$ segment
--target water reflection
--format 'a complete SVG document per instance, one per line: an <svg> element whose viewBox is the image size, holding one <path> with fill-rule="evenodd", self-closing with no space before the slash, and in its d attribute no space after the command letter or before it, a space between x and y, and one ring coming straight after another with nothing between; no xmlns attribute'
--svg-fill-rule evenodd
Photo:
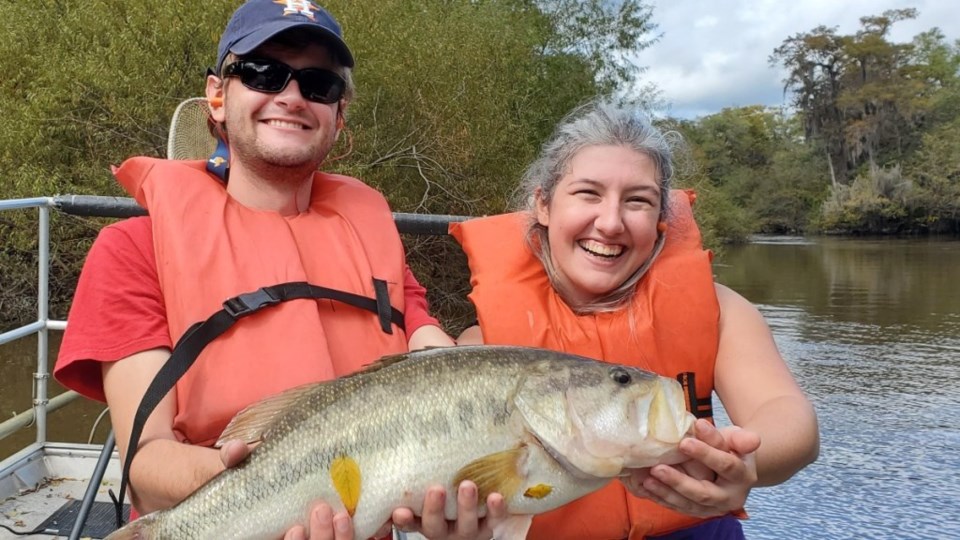
<svg viewBox="0 0 960 540"><path fill-rule="evenodd" d="M716 269L717 280L736 289L761 308L790 367L816 405L822 429L821 459L783 486L755 490L747 506L752 518L746 525L749 538L825 538L932 539L960 537L960 519L951 511L960 495L956 471L960 470L960 293L956 285L956 268L960 268L960 243L945 241L866 241L831 239L799 242L776 239L729 250Z"/></svg>
<svg viewBox="0 0 960 540"><path fill-rule="evenodd" d="M820 241L757 243L730 249L716 269L723 281L740 290L756 303L798 307L815 316L827 316L832 320L877 326L881 329L896 325L905 325L939 333L954 328L960 320L955 295L943 293L954 288L960 261L960 243L934 240L901 240L861 241L842 239L825 239ZM876 338L883 340L882 331ZM815 327L822 331L830 328Z"/></svg>
<svg viewBox="0 0 960 540"><path fill-rule="evenodd" d="M35 337L30 337L0 346L0 412L4 420L31 408L33 399L32 390L33 374L36 370L37 347ZM103 404L81 398L62 409L48 414L48 441L87 442L97 418L104 409ZM31 427L19 430L8 438L0 440L0 459L5 458L36 440L35 428ZM50 367L52 368L58 349L62 332L50 332ZM109 430L109 417L101 421L94 435L94 442L103 442ZM50 398L66 390L51 378L48 389Z"/></svg>

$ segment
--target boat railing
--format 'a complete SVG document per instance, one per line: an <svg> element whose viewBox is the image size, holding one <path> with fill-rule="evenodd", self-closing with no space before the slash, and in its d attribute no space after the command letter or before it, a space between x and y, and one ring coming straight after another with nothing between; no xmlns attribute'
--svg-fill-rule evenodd
<svg viewBox="0 0 960 540"><path fill-rule="evenodd" d="M50 362L49 332L66 330L67 321L51 319L49 290L50 276L50 223L52 210L76 216L119 218L146 215L146 211L130 198L100 196L64 195L60 196L0 200L0 212L35 208L38 212L37 283L37 315L36 320L0 334L0 346L33 335L37 335L37 361L33 379L33 397L31 409L20 413L0 424L0 441L33 423L36 433L35 442L24 450L31 453L43 449L47 442L47 415L77 399L80 395L73 391L67 391L52 398L49 397ZM450 222L466 220L463 216L401 213L393 213L397 228L402 234L436 236L446 235ZM114 438L112 430L108 436L92 474L69 538L75 540L79 538L110 457L114 450ZM406 534L395 530L393 538L401 540L408 538Z"/></svg>
<svg viewBox="0 0 960 540"><path fill-rule="evenodd" d="M77 195L61 195L59 196L0 200L0 211L36 208L39 214L38 224L37 289L37 315L36 320L14 329L0 334L0 346L33 335L37 335L37 356L36 369L33 375L32 407L0 423L0 440L32 424L36 432L36 444L42 446L47 442L47 414L68 405L80 396L75 392L69 390L50 399L49 394L50 365L49 350L49 331L64 331L68 321L51 319L49 291L50 273L50 230L51 210L75 216L121 218L146 215L146 211L131 198L121 197ZM404 234L434 236L446 235L449 223L468 219L463 216L428 214L394 213L394 219L400 232Z"/></svg>
<svg viewBox="0 0 960 540"><path fill-rule="evenodd" d="M37 335L37 362L33 377L32 404L31 409L17 414L0 424L0 440L31 424L35 426L36 436L35 443L41 446L46 443L47 429L47 414L66 405L80 396L72 391L56 396L52 401L48 395L48 384L50 376L49 363L49 331L66 329L66 321L50 319L49 292L50 245L49 241L51 210L55 208L57 203L55 197L40 197L26 199L0 200L0 211L35 208L39 211L38 228L38 246L37 317L34 321L9 331L0 334L0 346L33 335Z"/></svg>

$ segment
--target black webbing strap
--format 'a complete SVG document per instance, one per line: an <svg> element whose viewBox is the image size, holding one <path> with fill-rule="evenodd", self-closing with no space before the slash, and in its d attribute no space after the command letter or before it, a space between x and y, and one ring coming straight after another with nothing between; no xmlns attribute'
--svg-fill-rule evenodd
<svg viewBox="0 0 960 540"><path fill-rule="evenodd" d="M696 418L712 418L713 414L712 401L712 394L705 397L698 397L696 391L695 372L682 372L675 377L681 384L688 399L688 404L689 410Z"/></svg>
<svg viewBox="0 0 960 540"><path fill-rule="evenodd" d="M121 483L118 496L110 495L117 511L117 527L122 527L122 506L129 480L129 472L146 420L160 402L192 365L206 346L233 326L238 320L259 310L286 301L300 299L324 299L337 301L377 314L382 330L388 334L394 333L391 324L405 330L403 313L391 306L386 281L373 279L376 299L302 282L292 282L266 287L228 299L223 304L223 308L205 320L192 325L177 342L170 356L151 382L142 399L135 415L122 471Z"/></svg>
<svg viewBox="0 0 960 540"><path fill-rule="evenodd" d="M393 308L390 303L388 287L386 281L382 280L374 279L373 282L376 299L376 312L380 321L382 330L388 334L392 334L392 328L390 324L392 320L391 311ZM402 328L402 313L399 326Z"/></svg>

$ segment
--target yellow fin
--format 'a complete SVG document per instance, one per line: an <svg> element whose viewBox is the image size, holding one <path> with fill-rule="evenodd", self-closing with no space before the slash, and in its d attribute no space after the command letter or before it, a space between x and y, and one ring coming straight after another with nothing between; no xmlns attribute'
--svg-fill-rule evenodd
<svg viewBox="0 0 960 540"><path fill-rule="evenodd" d="M361 474L359 466L356 461L348 456L344 455L334 460L331 466L330 473L333 484L351 518L354 514L361 494Z"/></svg>
<svg viewBox="0 0 960 540"><path fill-rule="evenodd" d="M552 491L552 487L548 484L541 484L536 485L529 488L524 492L524 496L528 498L541 499L549 495Z"/></svg>
<svg viewBox="0 0 960 540"><path fill-rule="evenodd" d="M488 495L495 492L502 494L505 500L510 500L520 488L524 479L520 472L520 467L526 456L527 451L525 445L513 449L488 455L471 462L459 470L455 475L453 487L455 491L463 480L472 480L478 487L478 499L481 503L485 502Z"/></svg>
<svg viewBox="0 0 960 540"><path fill-rule="evenodd" d="M283 414L301 397L314 391L318 386L327 383L312 383L290 389L250 405L239 412L229 423L215 444L219 449L227 440L238 439L246 443L251 443L263 440L267 436L270 429Z"/></svg>

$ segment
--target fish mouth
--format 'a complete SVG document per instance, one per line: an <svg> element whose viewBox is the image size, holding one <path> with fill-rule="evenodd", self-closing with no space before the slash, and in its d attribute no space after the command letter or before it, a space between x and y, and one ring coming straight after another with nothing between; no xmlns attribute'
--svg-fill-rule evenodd
<svg viewBox="0 0 960 540"><path fill-rule="evenodd" d="M573 432L567 440L559 442L563 448L555 448L549 441L531 433L533 440L568 473L580 479L614 478L623 474L624 469L648 467L661 463L672 464L686 460L678 449L678 442L692 431L694 417L685 410L682 390L676 381L660 377L655 389L642 399L634 400L623 428L632 425L638 438L629 437L625 440L606 439L600 434L593 432L578 412L570 396L566 396L567 417Z"/></svg>
<svg viewBox="0 0 960 540"><path fill-rule="evenodd" d="M639 423L638 428L649 437L658 442L670 445L676 444L685 437L692 433L695 418L686 410L682 388L671 379L669 383L663 382L659 384L654 396L649 401L643 400L636 402L636 415Z"/></svg>

